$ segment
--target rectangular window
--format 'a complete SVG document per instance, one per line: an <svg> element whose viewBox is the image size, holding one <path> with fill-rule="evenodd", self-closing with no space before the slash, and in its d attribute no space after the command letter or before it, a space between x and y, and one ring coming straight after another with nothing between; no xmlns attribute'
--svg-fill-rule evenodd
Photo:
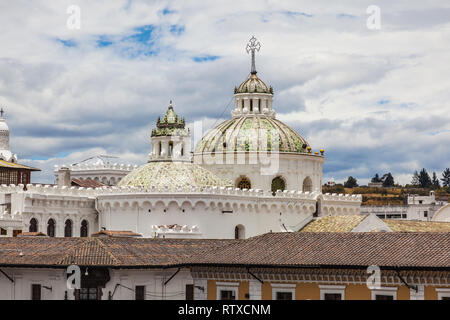
<svg viewBox="0 0 450 320"><path fill-rule="evenodd" d="M324 300L342 300L342 295L339 293L325 293L324 296Z"/></svg>
<svg viewBox="0 0 450 320"><path fill-rule="evenodd" d="M80 291L80 300L97 300L98 298L98 289L96 288L90 287L92 288L81 288Z"/></svg>
<svg viewBox="0 0 450 320"><path fill-rule="evenodd" d="M272 299L277 300L291 300L295 299L295 296L296 284L282 283L271 283L272 289Z"/></svg>
<svg viewBox="0 0 450 320"><path fill-rule="evenodd" d="M376 296L375 294L375 300L394 300L394 299L393 295L381 295L377 294Z"/></svg>
<svg viewBox="0 0 450 320"><path fill-rule="evenodd" d="M135 300L145 300L145 286L136 286L135 289Z"/></svg>
<svg viewBox="0 0 450 320"><path fill-rule="evenodd" d="M428 211L424 211L424 217L428 217Z"/></svg>
<svg viewBox="0 0 450 320"><path fill-rule="evenodd" d="M320 299L323 300L345 300L345 290L346 286L344 285L319 285L320 291Z"/></svg>
<svg viewBox="0 0 450 320"><path fill-rule="evenodd" d="M450 300L450 288L437 288L435 289L438 295L438 300Z"/></svg>
<svg viewBox="0 0 450 320"><path fill-rule="evenodd" d="M372 290L371 297L372 300L397 300L397 287L382 287L384 288L376 289Z"/></svg>
<svg viewBox="0 0 450 320"><path fill-rule="evenodd" d="M188 300L194 300L194 285L192 284L186 284L185 295L185 299Z"/></svg>
<svg viewBox="0 0 450 320"><path fill-rule="evenodd" d="M217 285L216 290L216 296L218 300L237 300L238 296L239 284L239 282L217 282L216 285Z"/></svg>
<svg viewBox="0 0 450 320"><path fill-rule="evenodd" d="M32 284L31 293L31 300L41 300L41 285L39 284Z"/></svg>
<svg viewBox="0 0 450 320"><path fill-rule="evenodd" d="M233 290L221 290L220 293L220 300L236 300L235 291Z"/></svg>
<svg viewBox="0 0 450 320"><path fill-rule="evenodd" d="M292 292L276 292L276 300L293 300L293 297Z"/></svg>

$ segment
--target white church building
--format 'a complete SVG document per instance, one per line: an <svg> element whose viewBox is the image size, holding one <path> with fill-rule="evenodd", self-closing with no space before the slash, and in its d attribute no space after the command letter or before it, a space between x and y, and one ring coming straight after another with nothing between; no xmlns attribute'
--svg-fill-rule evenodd
<svg viewBox="0 0 450 320"><path fill-rule="evenodd" d="M234 93L234 108L229 119L206 133L191 152L191 134L184 121L175 111L172 102L151 133L151 148L147 163L138 167L99 164L95 165L61 166L55 169L56 185L1 185L0 190L0 201L7 204L0 214L0 227L5 230L4 235L11 236L16 231L40 233L55 237L84 237L103 230L131 231L144 237L233 239L251 237L269 232L285 232L298 230L316 216L331 215L360 214L361 195L321 194L322 167L325 162L324 149L314 152L308 142L293 129L276 118L276 109L273 103L274 91L259 78L255 69L253 44L249 47L252 54L252 68L249 78L236 87ZM80 179L94 179L104 185L96 188L73 187L71 183L73 177Z"/></svg>

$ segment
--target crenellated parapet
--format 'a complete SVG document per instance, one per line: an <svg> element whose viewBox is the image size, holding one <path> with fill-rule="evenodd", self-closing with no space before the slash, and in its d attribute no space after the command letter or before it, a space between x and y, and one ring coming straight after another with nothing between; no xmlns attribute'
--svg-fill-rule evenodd
<svg viewBox="0 0 450 320"><path fill-rule="evenodd" d="M13 193L22 191L29 194L33 193L53 195L90 197L124 194L155 194L159 195L166 194L185 194L183 195L195 194L229 196L251 198L287 199L310 200L317 200L320 196L324 202L331 202L335 201L342 202L352 202L359 203L362 199L362 195L334 194L322 194L318 192L306 192L295 190L279 190L274 194L270 191L258 189L243 189L228 187L190 187L171 189L168 185L161 188L153 186L148 189L137 187L118 187L114 186L110 187L92 188L57 186L53 185L28 184L25 191L24 185L0 185L0 192L7 193Z"/></svg>

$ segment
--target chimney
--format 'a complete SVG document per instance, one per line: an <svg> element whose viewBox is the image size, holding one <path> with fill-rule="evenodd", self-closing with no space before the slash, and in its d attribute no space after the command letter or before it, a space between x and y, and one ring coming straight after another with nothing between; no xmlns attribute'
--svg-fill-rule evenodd
<svg viewBox="0 0 450 320"><path fill-rule="evenodd" d="M58 171L58 186L60 187L65 186L70 187L71 185L71 176L70 169L67 167L61 167Z"/></svg>

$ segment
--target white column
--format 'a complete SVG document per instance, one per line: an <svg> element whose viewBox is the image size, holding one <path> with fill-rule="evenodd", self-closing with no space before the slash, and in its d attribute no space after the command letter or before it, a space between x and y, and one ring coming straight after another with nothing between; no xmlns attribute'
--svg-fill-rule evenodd
<svg viewBox="0 0 450 320"><path fill-rule="evenodd" d="M418 290L416 293L416 290L412 289L410 289L410 300L424 300L424 285L419 285L417 286Z"/></svg>
<svg viewBox="0 0 450 320"><path fill-rule="evenodd" d="M256 280L250 280L249 283L249 299L252 300L261 300L262 296L262 286L260 282Z"/></svg>

